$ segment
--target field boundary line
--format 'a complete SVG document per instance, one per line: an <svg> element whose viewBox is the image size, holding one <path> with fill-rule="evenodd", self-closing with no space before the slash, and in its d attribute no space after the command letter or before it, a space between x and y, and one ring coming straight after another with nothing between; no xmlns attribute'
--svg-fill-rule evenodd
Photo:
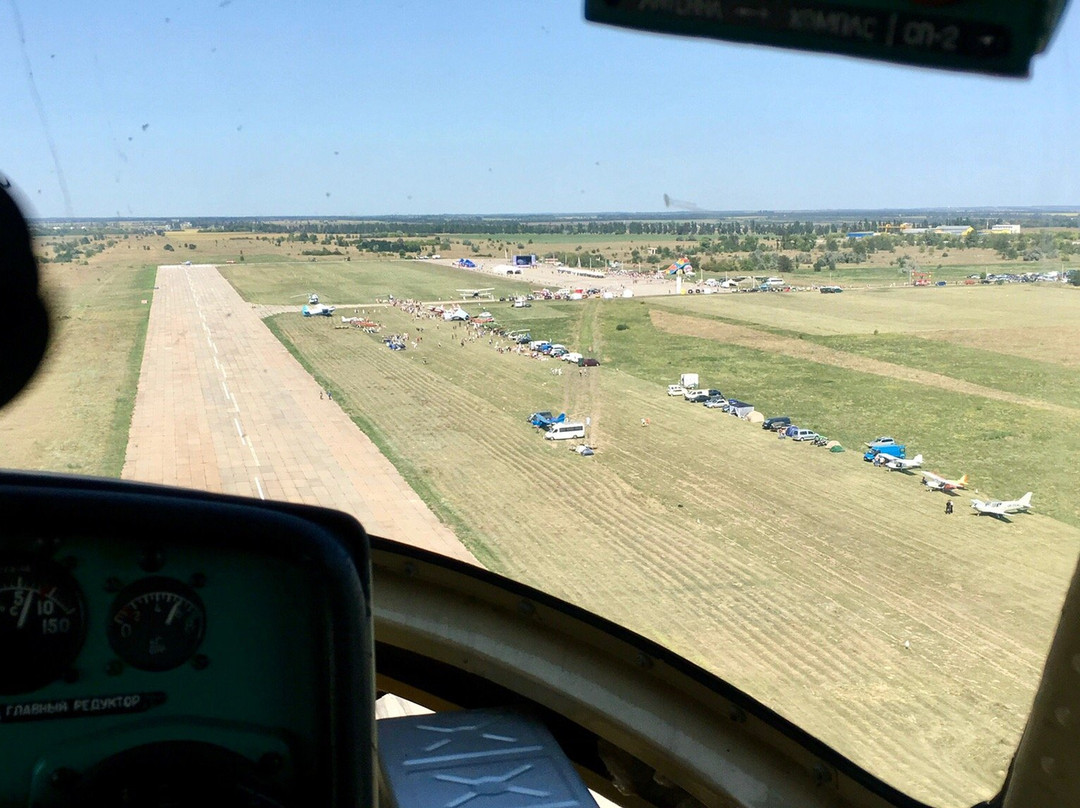
<svg viewBox="0 0 1080 808"><path fill-rule="evenodd" d="M918 369L838 350L812 342L777 335L763 329L731 324L709 318L675 314L653 308L649 313L653 327L671 334L709 339L758 350L783 354L790 357L875 375L894 380L914 383L963 394L973 395L1017 405L1049 411L1074 417L1080 417L1080 409L1031 398L961 380L947 375Z"/></svg>

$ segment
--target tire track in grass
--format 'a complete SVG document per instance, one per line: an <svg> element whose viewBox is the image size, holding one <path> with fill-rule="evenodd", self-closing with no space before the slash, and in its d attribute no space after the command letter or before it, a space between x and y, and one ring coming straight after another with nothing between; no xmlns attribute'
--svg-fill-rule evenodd
<svg viewBox="0 0 1080 808"><path fill-rule="evenodd" d="M681 315L654 308L650 310L651 321L657 329L670 333L720 341L758 350L776 353L813 362L876 375L895 380L909 382L955 392L1053 412L1075 418L1080 416L1080 409L1031 398L957 379L950 376L883 361L834 349L818 344L770 333L763 330L703 318Z"/></svg>
<svg viewBox="0 0 1080 808"><path fill-rule="evenodd" d="M767 703L886 779L918 783L919 792L955 803L987 785L986 771L968 762L990 756L998 737L1022 728L1022 717L999 718L1024 700L1005 696L1014 707L987 706L984 691L989 678L1023 683L1033 655L1018 618L1011 635L1002 624L979 627L980 606L968 612L930 598L936 563L970 576L961 551L926 530L930 520L917 514L894 536L874 519L877 504L904 480L867 476L866 494L827 511L815 504L829 489L819 477L852 459L813 454L813 448L769 444L746 425L666 399L661 391L606 369L589 380L590 394L604 402L604 445L595 458L579 458L560 446L548 446L523 421L529 406L513 403L566 395L572 406L586 400L578 378L550 379L549 364L491 353L485 344L424 351L433 334L425 333L425 346L400 356L363 334L324 337L312 356L358 410L395 414L385 429L388 442L432 478L432 490L477 528L504 572L607 616L681 652ZM985 664L985 654L1018 662L1013 677ZM903 649L895 627L920 630L911 652ZM882 725L905 727L905 731L882 737ZM637 425L645 413L653 414L651 428ZM1008 566L1007 575L1022 581L1022 570ZM783 498L773 499L779 469ZM964 740L942 746L951 732ZM926 765L931 749L939 766Z"/></svg>

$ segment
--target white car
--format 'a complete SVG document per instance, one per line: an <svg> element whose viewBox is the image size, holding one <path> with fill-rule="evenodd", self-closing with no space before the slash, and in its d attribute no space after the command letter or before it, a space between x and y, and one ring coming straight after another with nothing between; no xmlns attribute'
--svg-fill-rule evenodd
<svg viewBox="0 0 1080 808"><path fill-rule="evenodd" d="M680 385L676 384L671 384L673 385L668 385L667 392L669 396L680 396L684 395L686 391L684 387Z"/></svg>

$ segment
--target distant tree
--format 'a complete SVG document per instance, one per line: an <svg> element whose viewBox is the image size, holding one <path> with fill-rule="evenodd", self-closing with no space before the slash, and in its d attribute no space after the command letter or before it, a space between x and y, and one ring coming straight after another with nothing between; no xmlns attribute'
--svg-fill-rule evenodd
<svg viewBox="0 0 1080 808"><path fill-rule="evenodd" d="M1076 269L1072 269L1067 272L1068 282L1075 286L1080 286L1080 270Z"/></svg>
<svg viewBox="0 0 1080 808"><path fill-rule="evenodd" d="M793 268L793 261L789 256L781 254L782 255L777 256L777 270L782 274L790 273Z"/></svg>
<svg viewBox="0 0 1080 808"><path fill-rule="evenodd" d="M170 244L166 243L163 249L166 251L174 251L174 247Z"/></svg>

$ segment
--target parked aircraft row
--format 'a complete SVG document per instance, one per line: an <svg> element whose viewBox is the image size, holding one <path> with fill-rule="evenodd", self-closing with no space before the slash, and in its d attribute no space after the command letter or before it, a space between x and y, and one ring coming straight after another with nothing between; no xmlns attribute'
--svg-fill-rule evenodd
<svg viewBox="0 0 1080 808"><path fill-rule="evenodd" d="M879 465L894 471L908 471L923 466L923 456L920 454L908 460L903 455L904 447L890 437L882 437L866 444L868 451L865 458L872 459L875 465ZM972 508L979 514L989 515L1003 519L1009 514L1029 511L1033 492L1028 492L1018 500L972 500ZM960 479L950 479L931 471L921 471L922 483L930 490L942 491L947 493L968 488L968 477L965 473ZM896 450L894 454L889 450Z"/></svg>

